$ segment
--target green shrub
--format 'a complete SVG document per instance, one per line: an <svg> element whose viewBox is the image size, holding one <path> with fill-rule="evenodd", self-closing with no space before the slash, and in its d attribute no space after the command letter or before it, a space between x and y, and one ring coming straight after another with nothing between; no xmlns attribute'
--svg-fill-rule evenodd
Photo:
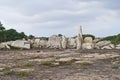
<svg viewBox="0 0 120 80"><path fill-rule="evenodd" d="M20 76L28 76L30 74L28 72L24 71L20 71L16 73Z"/></svg>
<svg viewBox="0 0 120 80"><path fill-rule="evenodd" d="M31 62L27 62L23 64L25 65L23 66L29 67L33 66L33 63Z"/></svg>
<svg viewBox="0 0 120 80"><path fill-rule="evenodd" d="M52 62L50 61L41 61L40 63L43 65L52 65Z"/></svg>
<svg viewBox="0 0 120 80"><path fill-rule="evenodd" d="M75 59L71 59L73 60L65 61L59 61L60 65L69 65L76 61Z"/></svg>
<svg viewBox="0 0 120 80"><path fill-rule="evenodd" d="M6 68L3 72L4 75L11 75L13 72L8 68Z"/></svg>
<svg viewBox="0 0 120 80"><path fill-rule="evenodd" d="M119 67L120 66L114 65L110 68L114 69L118 69Z"/></svg>

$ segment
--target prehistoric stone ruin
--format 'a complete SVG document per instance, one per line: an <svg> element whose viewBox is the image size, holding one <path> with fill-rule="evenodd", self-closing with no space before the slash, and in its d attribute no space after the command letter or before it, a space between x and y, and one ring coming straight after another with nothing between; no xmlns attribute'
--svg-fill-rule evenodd
<svg viewBox="0 0 120 80"><path fill-rule="evenodd" d="M20 48L27 49L36 48L40 49L38 48L46 48L61 49L78 49L76 50L85 49L120 49L120 44L118 44L116 45L111 43L111 41L101 41L97 39L93 40L93 38L91 37L85 37L83 40L82 26L80 26L78 30L77 37L67 37L63 36L53 35L51 37L50 36L48 40L42 40L38 38L35 39L21 40L12 41L0 43L0 49L11 49L11 47Z"/></svg>

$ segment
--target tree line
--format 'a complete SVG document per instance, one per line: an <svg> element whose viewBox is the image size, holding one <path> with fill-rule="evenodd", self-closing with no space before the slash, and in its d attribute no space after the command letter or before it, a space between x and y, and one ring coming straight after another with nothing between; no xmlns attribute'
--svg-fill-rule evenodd
<svg viewBox="0 0 120 80"><path fill-rule="evenodd" d="M24 32L19 32L21 33L18 32L14 29L10 29L6 30L6 29L0 21L0 42L12 41L25 38L26 40L27 38L27 34L26 36Z"/></svg>

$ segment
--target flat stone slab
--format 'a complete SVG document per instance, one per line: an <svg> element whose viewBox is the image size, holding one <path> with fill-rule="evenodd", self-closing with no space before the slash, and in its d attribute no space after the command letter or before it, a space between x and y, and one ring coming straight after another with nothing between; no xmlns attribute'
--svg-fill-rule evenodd
<svg viewBox="0 0 120 80"><path fill-rule="evenodd" d="M32 59L28 61L33 62L37 62L48 61L54 61L56 59L52 58L47 58L45 59Z"/></svg>
<svg viewBox="0 0 120 80"><path fill-rule="evenodd" d="M74 59L73 57L68 57L70 58L62 58L55 60L58 62L64 61L62 62L66 61L70 61Z"/></svg>
<svg viewBox="0 0 120 80"><path fill-rule="evenodd" d="M11 69L11 71L18 72L24 71L27 72L31 72L35 70L33 69L27 69L15 68L16 69Z"/></svg>
<svg viewBox="0 0 120 80"><path fill-rule="evenodd" d="M4 70L6 68L0 68L0 72Z"/></svg>
<svg viewBox="0 0 120 80"><path fill-rule="evenodd" d="M87 63L85 64L89 63L87 64L93 64L93 62L91 61L77 61L74 63L78 64L82 64Z"/></svg>

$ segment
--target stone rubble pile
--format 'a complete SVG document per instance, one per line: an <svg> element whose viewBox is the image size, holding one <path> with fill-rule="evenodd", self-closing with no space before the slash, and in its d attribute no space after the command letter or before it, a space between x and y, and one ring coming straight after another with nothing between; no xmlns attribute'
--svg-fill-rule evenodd
<svg viewBox="0 0 120 80"><path fill-rule="evenodd" d="M76 50L85 49L120 49L120 44L118 44L116 45L111 43L111 41L101 41L97 39L93 40L93 38L91 37L85 37L83 40L82 28L81 26L78 30L78 32L77 37L73 38L68 38L64 36L52 35L51 38L50 36L48 40L44 40L37 38L35 39L21 40L12 41L0 43L0 49L5 49L3 48L10 49L11 49L11 47L23 48L24 49L36 48L40 49L38 48L47 48L62 49L78 49Z"/></svg>

